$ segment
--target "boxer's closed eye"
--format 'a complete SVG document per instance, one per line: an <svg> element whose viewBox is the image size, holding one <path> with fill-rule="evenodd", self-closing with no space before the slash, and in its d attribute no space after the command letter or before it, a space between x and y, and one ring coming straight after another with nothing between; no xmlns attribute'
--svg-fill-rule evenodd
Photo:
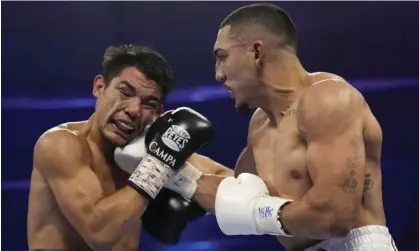
<svg viewBox="0 0 419 251"><path fill-rule="evenodd" d="M130 92L126 89L122 88L120 88L119 91L123 96L128 96L126 97L132 96Z"/></svg>
<svg viewBox="0 0 419 251"><path fill-rule="evenodd" d="M161 102L162 101L158 98L154 96L146 96L148 97L143 97L142 100L142 105L148 106L154 109L158 107L159 107L159 106Z"/></svg>
<svg viewBox="0 0 419 251"><path fill-rule="evenodd" d="M125 96L134 96L136 92L135 88L127 81L121 81L118 87L120 93L124 95Z"/></svg>

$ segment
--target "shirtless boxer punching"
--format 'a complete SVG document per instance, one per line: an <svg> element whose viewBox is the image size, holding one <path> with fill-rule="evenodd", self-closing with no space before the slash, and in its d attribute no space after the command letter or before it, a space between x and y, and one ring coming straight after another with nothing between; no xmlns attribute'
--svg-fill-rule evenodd
<svg viewBox="0 0 419 251"><path fill-rule="evenodd" d="M87 121L66 123L50 129L39 138L34 149L34 165L31 180L28 214L28 242L30 250L73 250L77 251L90 250L137 250L139 241L140 219L147 207L152 205L159 192L177 173L189 157L201 161L200 156L190 156L212 138L211 124L202 115L188 108L180 108L161 115L163 100L171 89L172 77L170 66L160 54L150 48L133 45L125 45L117 47L112 46L105 52L102 75L95 77L93 85L93 94L97 99L94 113ZM128 175L115 164L113 156L115 147L124 145L140 133L154 120L147 134L146 154L143 160L133 171L132 175ZM216 173L222 166L214 164L210 171ZM211 160L202 158L205 162Z"/></svg>
<svg viewBox="0 0 419 251"><path fill-rule="evenodd" d="M225 18L220 27L214 49L216 60L216 78L230 91L238 110L256 109L250 122L247 145L236 167L236 178L228 177L220 183L216 196L215 208L217 221L221 230L227 235L276 235L286 250L369 251L384 251L397 250L387 227L382 199L380 162L382 139L381 128L361 94L343 78L330 73L309 73L302 66L296 54L296 27L288 15L279 7L269 4L253 4L237 9Z"/></svg>
<svg viewBox="0 0 419 251"><path fill-rule="evenodd" d="M240 155L235 168L236 178L207 174L193 175L193 167L185 167L177 173L184 182L177 187L173 185L169 188L195 201L209 212L215 212L220 229L227 235L257 235L266 234L275 235L288 251L336 251L384 251L397 250L387 228L382 201L380 160L382 137L381 129L361 94L341 77L328 73L307 73L296 56L296 27L285 12L274 5L266 4L247 5L231 13L221 25L214 48L216 59L216 78L230 90L238 110L256 109L249 126L248 143ZM115 159L120 158L122 165L130 159L140 160L139 152L133 153L126 147L115 152ZM201 165L211 167L214 163L201 161ZM141 140L131 143L141 145Z"/></svg>
<svg viewBox="0 0 419 251"><path fill-rule="evenodd" d="M256 4L245 6L233 12L222 22L214 48L216 60L216 78L230 91L239 111L248 111L256 109L250 121L247 145L238 158L235 169L235 178L206 174L196 176L182 174L187 170L192 173L193 168L185 168L177 175L195 178L183 179L190 183L192 199L208 211L215 213L220 228L226 235L275 235L287 251L373 251L384 251L397 250L387 227L382 200L380 159L381 155L382 133L380 126L360 93L342 78L329 72L309 73L302 66L296 54L296 27L288 15L279 7L269 4ZM184 189L171 186L171 190L185 195ZM122 156L134 158L127 150ZM214 164L200 163L209 167Z"/></svg>

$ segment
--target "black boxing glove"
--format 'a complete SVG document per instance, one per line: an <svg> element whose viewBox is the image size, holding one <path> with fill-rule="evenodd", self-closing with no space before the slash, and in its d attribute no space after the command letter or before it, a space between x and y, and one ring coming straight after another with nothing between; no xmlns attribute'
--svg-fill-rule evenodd
<svg viewBox="0 0 419 251"><path fill-rule="evenodd" d="M149 205L142 217L142 226L152 237L166 244L174 245L178 243L183 231L187 226L189 222L193 221L200 217L205 215L206 211L199 206L196 202L187 200L180 195L167 189L163 188L157 196Z"/></svg>
<svg viewBox="0 0 419 251"><path fill-rule="evenodd" d="M128 183L136 190L147 195L151 198L154 199L166 182L186 161L192 154L210 141L213 135L213 131L211 123L203 116L190 108L183 107L172 111L167 112L156 120L151 126L146 136L147 156L143 158L141 162L129 178Z"/></svg>

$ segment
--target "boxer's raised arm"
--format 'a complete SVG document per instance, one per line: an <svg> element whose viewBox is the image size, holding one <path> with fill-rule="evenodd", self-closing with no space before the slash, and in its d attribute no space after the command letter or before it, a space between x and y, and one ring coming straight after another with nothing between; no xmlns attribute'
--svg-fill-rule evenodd
<svg viewBox="0 0 419 251"><path fill-rule="evenodd" d="M148 201L132 188L128 186L108 196L106 196L97 177L91 168L90 148L86 144L79 141L76 135L71 132L64 130L58 130L45 133L38 141L34 150L34 168L38 169L46 179L62 212L70 223L85 240L93 250L108 250L123 236L126 231L139 223L141 216L146 208Z"/></svg>
<svg viewBox="0 0 419 251"><path fill-rule="evenodd" d="M309 173L314 185L303 198L288 204L283 207L280 214L280 220L286 231L297 237L320 239L346 235L353 227L354 221L361 205L365 172L365 152L363 138L363 118L365 110L365 102L361 94L344 82L331 81L320 83L311 87L301 99L297 115L300 131L307 142L307 164Z"/></svg>

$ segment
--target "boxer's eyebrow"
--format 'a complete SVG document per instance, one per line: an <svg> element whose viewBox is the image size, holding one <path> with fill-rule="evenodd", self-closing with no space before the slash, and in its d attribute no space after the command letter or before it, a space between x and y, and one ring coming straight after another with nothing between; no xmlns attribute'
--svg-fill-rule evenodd
<svg viewBox="0 0 419 251"><path fill-rule="evenodd" d="M126 80L122 80L121 82L120 80L120 84L124 85L125 86L129 89L131 90L129 91L136 92L136 88L131 84L127 81Z"/></svg>

